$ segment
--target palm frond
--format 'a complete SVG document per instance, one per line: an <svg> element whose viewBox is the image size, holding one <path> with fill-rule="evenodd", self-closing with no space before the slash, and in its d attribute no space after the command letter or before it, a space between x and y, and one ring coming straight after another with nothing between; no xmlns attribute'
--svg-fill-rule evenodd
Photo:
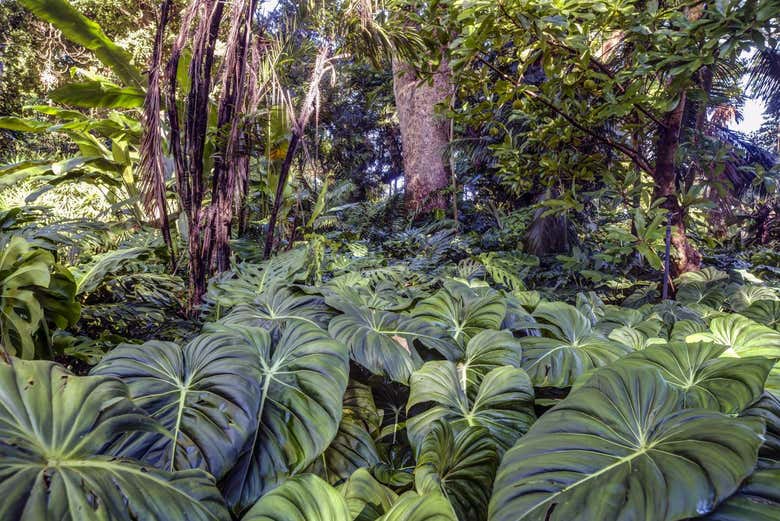
<svg viewBox="0 0 780 521"><path fill-rule="evenodd" d="M780 49L776 48L774 49L763 49L756 52L748 68L749 72L748 89L752 96L761 99L766 102L766 112L772 114L780 114Z"/></svg>

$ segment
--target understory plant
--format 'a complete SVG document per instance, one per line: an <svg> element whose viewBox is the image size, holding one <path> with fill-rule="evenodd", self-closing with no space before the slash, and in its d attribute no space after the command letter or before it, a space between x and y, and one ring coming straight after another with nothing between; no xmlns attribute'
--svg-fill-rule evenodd
<svg viewBox="0 0 780 521"><path fill-rule="evenodd" d="M777 491L780 423L780 334L772 314L779 297L774 287L711 268L678 281L678 300L632 307L604 304L596 295L580 295L574 304L544 299L539 293L496 282L485 269L452 269L456 277L425 277L392 265L357 271L330 271L327 281L307 286L305 259L295 250L263 264L243 265L211 283L201 333L179 342L156 340L116 346L85 376L75 376L56 363L9 358L0 365L0 487L6 499L0 508L2 519L69 519L420 520L591 520L774 519L780 507Z"/></svg>

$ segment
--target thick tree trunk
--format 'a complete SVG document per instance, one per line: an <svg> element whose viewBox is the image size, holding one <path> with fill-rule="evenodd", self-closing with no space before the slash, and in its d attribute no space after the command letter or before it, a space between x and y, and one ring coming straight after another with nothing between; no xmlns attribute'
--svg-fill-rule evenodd
<svg viewBox="0 0 780 521"><path fill-rule="evenodd" d="M677 196L675 164L675 159L679 146L680 131L686 101L684 93L677 106L663 118L663 126L659 128L658 139L656 146L656 162L653 176L655 184L654 193L655 198L666 198L663 207L667 209L672 226L671 244L672 248L672 260L671 264L673 277L682 273L699 270L701 262L701 255L690 243L686 235L683 210L678 203Z"/></svg>
<svg viewBox="0 0 780 521"><path fill-rule="evenodd" d="M445 101L451 90L451 73L448 63L443 60L439 68L434 72L432 81L422 81L412 66L393 59L394 90L396 106L400 125L404 167L405 193L408 210L413 213L425 213L435 209L445 209L447 201L443 192L450 183L449 161L445 157L449 140L449 122L435 113L435 106Z"/></svg>

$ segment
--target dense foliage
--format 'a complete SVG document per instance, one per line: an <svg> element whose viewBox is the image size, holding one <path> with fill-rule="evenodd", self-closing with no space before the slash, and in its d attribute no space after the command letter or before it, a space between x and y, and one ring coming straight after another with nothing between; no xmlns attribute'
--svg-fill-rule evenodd
<svg viewBox="0 0 780 521"><path fill-rule="evenodd" d="M777 520L780 516L780 207L777 125L780 117L780 4L775 0L688 2L613 0L279 1L95 2L91 0L12 0L0 6L0 314L0 520L480 521ZM756 99L765 102L764 125L750 136L730 128Z"/></svg>

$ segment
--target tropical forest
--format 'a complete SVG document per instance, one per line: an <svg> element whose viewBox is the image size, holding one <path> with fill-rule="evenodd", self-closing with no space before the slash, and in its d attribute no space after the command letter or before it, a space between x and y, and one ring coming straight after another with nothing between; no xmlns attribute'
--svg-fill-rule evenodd
<svg viewBox="0 0 780 521"><path fill-rule="evenodd" d="M0 521L780 521L780 0L0 0Z"/></svg>

